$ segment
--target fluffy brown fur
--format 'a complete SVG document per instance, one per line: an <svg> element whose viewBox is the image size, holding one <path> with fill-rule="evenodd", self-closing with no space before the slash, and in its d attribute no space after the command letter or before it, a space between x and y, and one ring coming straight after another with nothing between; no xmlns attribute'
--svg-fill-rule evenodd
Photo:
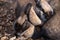
<svg viewBox="0 0 60 40"><path fill-rule="evenodd" d="M49 38L53 40L60 40L60 12L58 12L48 21L47 22L43 27L42 30L43 28L44 33L43 34L44 36Z"/></svg>

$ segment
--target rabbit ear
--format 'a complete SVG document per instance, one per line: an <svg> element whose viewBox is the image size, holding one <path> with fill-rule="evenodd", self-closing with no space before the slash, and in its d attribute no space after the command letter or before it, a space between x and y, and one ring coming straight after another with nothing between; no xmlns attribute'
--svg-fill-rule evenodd
<svg viewBox="0 0 60 40"><path fill-rule="evenodd" d="M45 14L48 16L46 18L48 19L55 14L53 9L46 0L38 0L40 1L37 0L37 2L39 2L36 6L40 8L40 11L41 9L44 13Z"/></svg>
<svg viewBox="0 0 60 40"><path fill-rule="evenodd" d="M26 7L25 8L25 13L28 14L31 8L32 4L33 3L28 3Z"/></svg>
<svg viewBox="0 0 60 40"><path fill-rule="evenodd" d="M35 11L34 10L33 6L32 5L29 15L29 20L32 24L36 26L36 25L40 25L42 23L41 19L37 16Z"/></svg>
<svg viewBox="0 0 60 40"><path fill-rule="evenodd" d="M25 21L27 18L27 16L26 15L22 13L18 18L17 21L18 24L22 25Z"/></svg>
<svg viewBox="0 0 60 40"><path fill-rule="evenodd" d="M48 20L45 18L45 14L41 9L40 11L39 7L35 7L34 9L36 13L36 15L44 22Z"/></svg>
<svg viewBox="0 0 60 40"><path fill-rule="evenodd" d="M40 2L41 6L45 13L49 15L53 15L53 9L48 3L46 0L41 0Z"/></svg>
<svg viewBox="0 0 60 40"><path fill-rule="evenodd" d="M27 16L23 13L21 13L21 14L17 19L14 24L14 28L16 31L16 32L20 31L23 27L23 25L25 21L27 18Z"/></svg>
<svg viewBox="0 0 60 40"><path fill-rule="evenodd" d="M24 31L21 35L22 36L26 38L32 37L32 36L34 32L35 26L33 25L29 22L27 24L29 28Z"/></svg>

